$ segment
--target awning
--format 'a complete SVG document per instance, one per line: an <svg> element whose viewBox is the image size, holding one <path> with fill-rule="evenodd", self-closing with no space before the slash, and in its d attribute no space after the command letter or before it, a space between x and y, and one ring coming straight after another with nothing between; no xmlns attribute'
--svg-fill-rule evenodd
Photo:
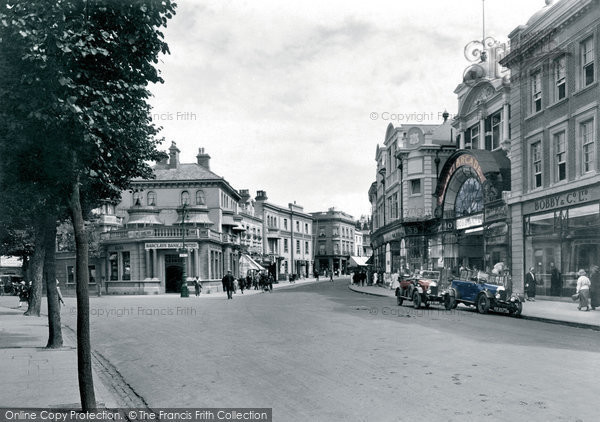
<svg viewBox="0 0 600 422"><path fill-rule="evenodd" d="M359 267L368 266L367 262L369 258L365 257L351 256L348 265L348 267Z"/></svg>
<svg viewBox="0 0 600 422"><path fill-rule="evenodd" d="M190 212L186 215L185 222L187 224L194 224L206 226L213 225L213 222L209 218L207 213L197 212ZM181 215L179 215L177 219L173 224L177 225L181 224Z"/></svg>
<svg viewBox="0 0 600 422"><path fill-rule="evenodd" d="M259 264L248 255L243 253L240 257L239 263L240 275L245 275L250 270L262 271L266 269Z"/></svg>
<svg viewBox="0 0 600 422"><path fill-rule="evenodd" d="M236 226L237 224L234 220L232 215L223 214L221 224L223 226Z"/></svg>
<svg viewBox="0 0 600 422"><path fill-rule="evenodd" d="M132 213L128 221L127 220L127 225L137 224L142 225L163 225L163 223L159 220L157 215L152 213L153 214Z"/></svg>
<svg viewBox="0 0 600 422"><path fill-rule="evenodd" d="M367 265L372 265L373 263L373 259L374 261L373 256L375 255L372 255L367 259L366 264Z"/></svg>

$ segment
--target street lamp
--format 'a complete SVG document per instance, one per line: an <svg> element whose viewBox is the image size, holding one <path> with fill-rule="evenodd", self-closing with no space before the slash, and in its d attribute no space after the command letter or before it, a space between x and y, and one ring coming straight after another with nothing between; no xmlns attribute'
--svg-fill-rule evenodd
<svg viewBox="0 0 600 422"><path fill-rule="evenodd" d="M182 208L182 218L181 222L182 232L182 247L179 251L179 257L183 259L182 276L181 293L181 297L189 297L189 292L187 284L187 270L186 272L187 264L187 250L185 242L185 234L186 230L184 225L187 213L186 207L188 203L184 202Z"/></svg>

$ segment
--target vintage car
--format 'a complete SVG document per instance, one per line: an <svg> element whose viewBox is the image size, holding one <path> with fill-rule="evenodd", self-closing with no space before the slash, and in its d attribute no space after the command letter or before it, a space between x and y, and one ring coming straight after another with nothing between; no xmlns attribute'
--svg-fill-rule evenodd
<svg viewBox="0 0 600 422"><path fill-rule="evenodd" d="M510 280L510 276L504 276L473 271L463 271L458 279L453 279L449 288L442 293L445 308L449 310L455 308L460 303L469 306L475 306L478 312L483 314L488 312L490 309L498 311L507 311L510 315L517 316L521 314L522 310L522 301L520 297L511 292Z"/></svg>
<svg viewBox="0 0 600 422"><path fill-rule="evenodd" d="M398 306L401 306L405 300L409 300L413 302L414 308L419 309L422 303L426 308L433 302L443 302L444 298L440 293L439 284L441 280L440 271L435 271L423 270L411 276L401 278L399 285L395 291Z"/></svg>

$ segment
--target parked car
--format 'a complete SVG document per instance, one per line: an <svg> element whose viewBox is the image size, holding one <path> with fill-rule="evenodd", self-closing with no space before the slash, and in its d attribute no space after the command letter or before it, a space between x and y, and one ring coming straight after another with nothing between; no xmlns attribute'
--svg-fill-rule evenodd
<svg viewBox="0 0 600 422"><path fill-rule="evenodd" d="M397 287L395 291L398 306L401 306L405 300L412 301L414 308L418 309L421 305L428 307L433 302L442 303L444 298L441 294L440 284L441 280L440 271L434 271L424 270L411 276L401 278L399 287Z"/></svg>
<svg viewBox="0 0 600 422"><path fill-rule="evenodd" d="M522 300L519 296L512 293L511 289L510 276L502 276L474 271L463 271L458 279L453 279L450 286L443 294L444 305L446 309L453 309L460 303L470 306L475 306L478 312L483 314L488 312L489 310L506 311L511 315L516 316L520 315L522 311Z"/></svg>

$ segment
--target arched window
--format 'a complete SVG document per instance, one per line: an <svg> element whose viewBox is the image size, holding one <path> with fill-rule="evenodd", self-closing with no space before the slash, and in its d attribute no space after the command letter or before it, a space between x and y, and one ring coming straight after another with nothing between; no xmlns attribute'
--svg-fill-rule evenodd
<svg viewBox="0 0 600 422"><path fill-rule="evenodd" d="M139 191L135 191L134 193L133 191L133 205L141 205L141 194Z"/></svg>
<svg viewBox="0 0 600 422"><path fill-rule="evenodd" d="M147 205L150 206L155 206L156 204L156 193L152 191L149 191L147 195Z"/></svg>
<svg viewBox="0 0 600 422"><path fill-rule="evenodd" d="M189 205L190 203L190 195L188 191L182 191L181 196L181 204L184 205Z"/></svg>
<svg viewBox="0 0 600 422"><path fill-rule="evenodd" d="M205 195L203 191L202 190L198 190L197 192L196 190L196 205L205 205Z"/></svg>

